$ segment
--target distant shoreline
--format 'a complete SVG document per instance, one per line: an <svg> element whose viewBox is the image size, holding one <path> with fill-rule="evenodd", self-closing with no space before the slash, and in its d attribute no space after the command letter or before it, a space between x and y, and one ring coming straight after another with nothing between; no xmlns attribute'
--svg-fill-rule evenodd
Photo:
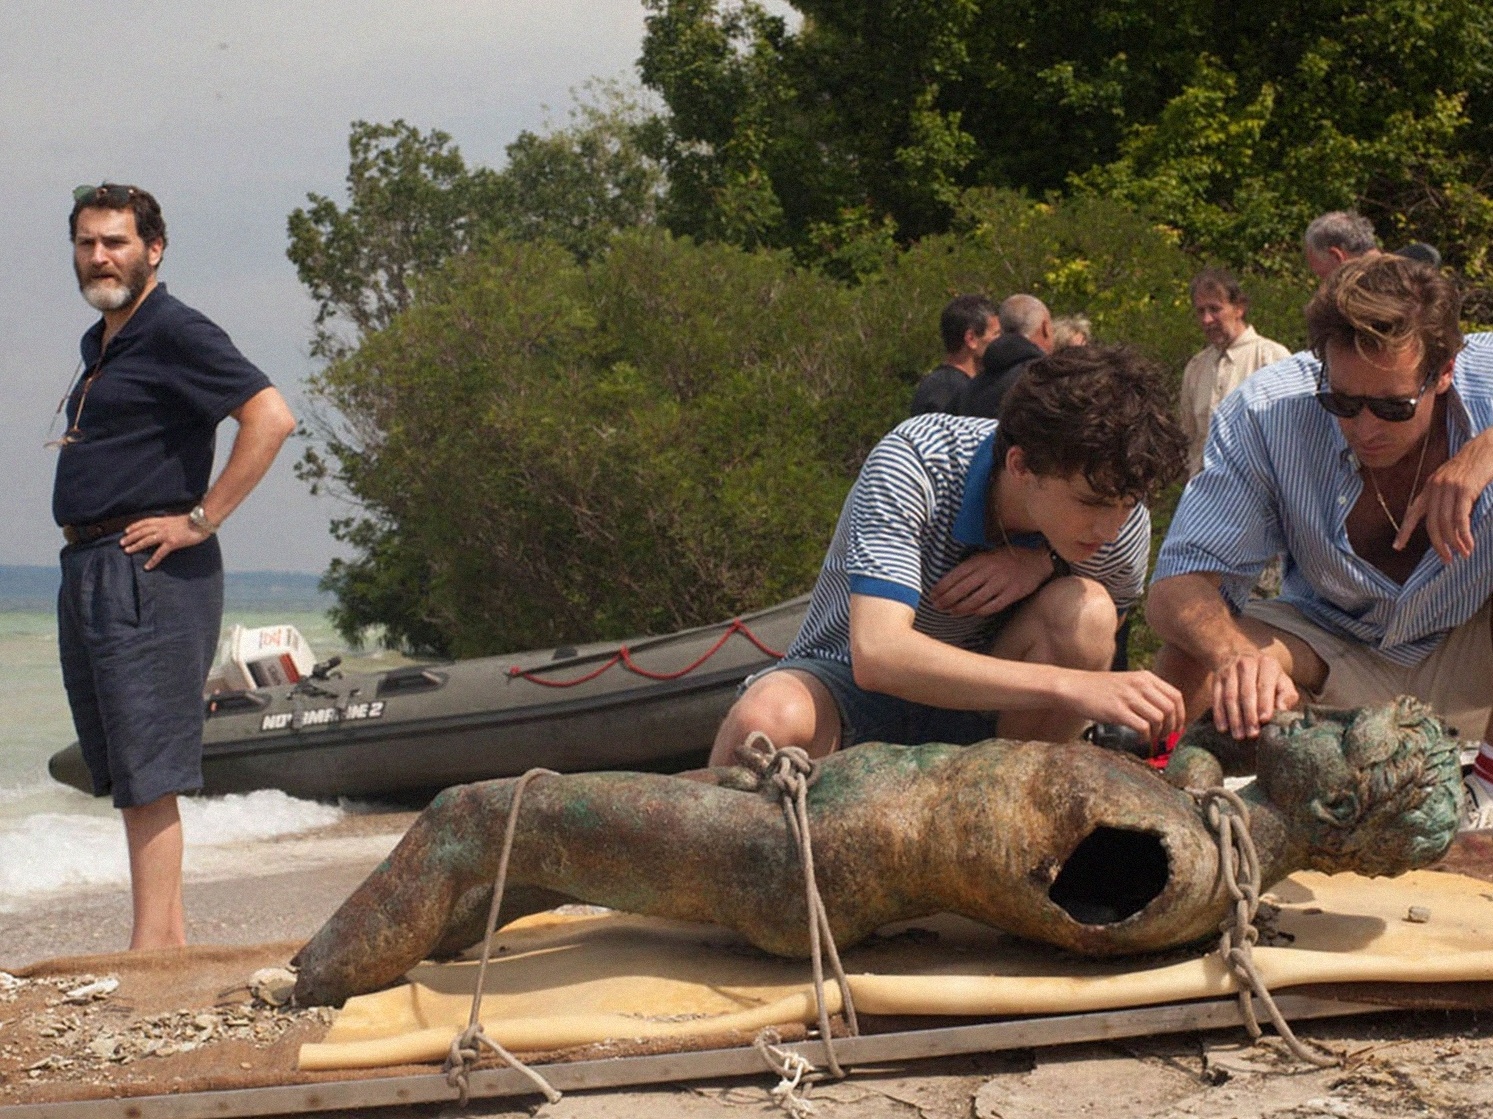
<svg viewBox="0 0 1493 1119"><path fill-rule="evenodd" d="M231 608L256 607L271 604L283 608L322 610L335 606L335 596L319 590L320 573L285 571L256 571L229 571L225 573L225 605ZM55 603L59 577L56 566L34 565L0 565L0 609L51 609Z"/></svg>

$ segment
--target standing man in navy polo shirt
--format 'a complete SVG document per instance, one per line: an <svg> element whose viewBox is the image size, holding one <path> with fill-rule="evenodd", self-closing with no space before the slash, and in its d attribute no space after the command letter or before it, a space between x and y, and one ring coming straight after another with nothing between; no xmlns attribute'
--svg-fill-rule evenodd
<svg viewBox="0 0 1493 1119"><path fill-rule="evenodd" d="M67 542L60 556L59 644L65 687L96 796L109 794L122 811L130 858L133 904L132 950L185 944L181 875L183 844L176 794L201 788L202 690L217 642L222 613L222 562L215 532L263 476L296 423L281 395L212 322L168 294L156 276L167 242L160 206L149 193L133 186L78 187L69 220L74 266L82 297L103 316L82 338L80 377L67 396L52 507ZM229 415L239 424L229 461L209 487L217 425Z"/></svg>

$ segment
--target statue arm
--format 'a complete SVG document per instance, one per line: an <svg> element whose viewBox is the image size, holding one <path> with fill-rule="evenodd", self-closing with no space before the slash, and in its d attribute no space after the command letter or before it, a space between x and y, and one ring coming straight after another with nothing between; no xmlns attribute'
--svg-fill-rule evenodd
<svg viewBox="0 0 1493 1119"><path fill-rule="evenodd" d="M1204 789L1221 785L1224 776L1223 767L1216 756L1202 747L1184 743L1176 748L1164 772L1165 780L1174 787L1184 789Z"/></svg>
<svg viewBox="0 0 1493 1119"><path fill-rule="evenodd" d="M1175 750L1164 774L1167 781L1177 788L1209 788L1221 785L1225 776L1235 777L1253 775L1257 770L1257 739L1236 739L1215 729L1210 716L1205 715L1188 730Z"/></svg>

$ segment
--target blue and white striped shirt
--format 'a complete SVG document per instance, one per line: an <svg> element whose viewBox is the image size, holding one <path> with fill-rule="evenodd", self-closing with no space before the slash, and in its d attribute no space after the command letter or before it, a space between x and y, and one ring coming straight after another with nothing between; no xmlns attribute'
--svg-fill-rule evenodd
<svg viewBox="0 0 1493 1119"><path fill-rule="evenodd" d="M1473 615L1493 592L1493 488L1481 494L1472 511L1473 555L1446 564L1429 548L1402 587L1352 552L1345 521L1364 488L1361 473L1336 420L1314 400L1321 363L1304 351L1255 373L1221 403L1210 425L1202 471L1188 483L1158 558L1155 580L1193 572L1222 574L1221 591L1237 614L1262 567L1279 552L1287 555L1281 598L1319 627L1370 647L1398 665L1412 666L1432 652L1444 635ZM1449 453L1454 455L1475 435L1493 425L1493 334L1476 334L1457 358L1447 409Z"/></svg>
<svg viewBox="0 0 1493 1119"><path fill-rule="evenodd" d="M943 576L972 554L993 547L986 533L985 504L994 462L995 420L930 413L904 421L872 449L844 504L801 629L786 655L850 662L849 597L854 594L893 599L915 608L914 629L949 644L977 651L986 650L1002 622L1000 618L956 617L933 609L925 597ZM1103 583L1121 611L1131 608L1143 589L1149 555L1150 519L1144 505L1137 505L1114 540L1072 570ZM1012 537L1013 544L1046 546L1039 533Z"/></svg>

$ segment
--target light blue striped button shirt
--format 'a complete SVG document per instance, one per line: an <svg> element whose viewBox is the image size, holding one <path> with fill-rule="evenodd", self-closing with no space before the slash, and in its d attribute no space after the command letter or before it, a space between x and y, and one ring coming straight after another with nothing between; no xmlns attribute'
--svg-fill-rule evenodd
<svg viewBox="0 0 1493 1119"><path fill-rule="evenodd" d="M1345 520L1363 491L1363 478L1338 424L1314 399L1321 365L1310 353L1297 353L1254 374L1220 404L1210 426L1202 470L1186 488L1157 560L1156 581L1194 571L1222 574L1221 589L1232 610L1238 613L1263 566L1279 552L1288 555L1280 598L1322 628L1375 649L1392 662L1410 667L1424 659L1447 633L1473 615L1493 591L1493 487L1483 493L1472 510L1474 554L1447 564L1430 548L1402 587L1351 550ZM1475 334L1457 359L1447 409L1450 454L1493 423L1493 334Z"/></svg>
<svg viewBox="0 0 1493 1119"><path fill-rule="evenodd" d="M899 601L915 609L914 629L949 644L983 652L993 638L1001 621L983 617L958 617L935 610L926 599L935 584L965 558L993 546L986 535L985 503L994 461L995 420L930 413L903 422L873 448L845 502L800 631L787 653L791 657L815 657L850 664L849 601L851 593ZM1071 569L1102 583L1122 612L1134 604L1143 589L1149 555L1150 519L1144 505L1138 505L1122 526L1117 539ZM1014 545L1046 546L1041 535L1011 536Z"/></svg>

